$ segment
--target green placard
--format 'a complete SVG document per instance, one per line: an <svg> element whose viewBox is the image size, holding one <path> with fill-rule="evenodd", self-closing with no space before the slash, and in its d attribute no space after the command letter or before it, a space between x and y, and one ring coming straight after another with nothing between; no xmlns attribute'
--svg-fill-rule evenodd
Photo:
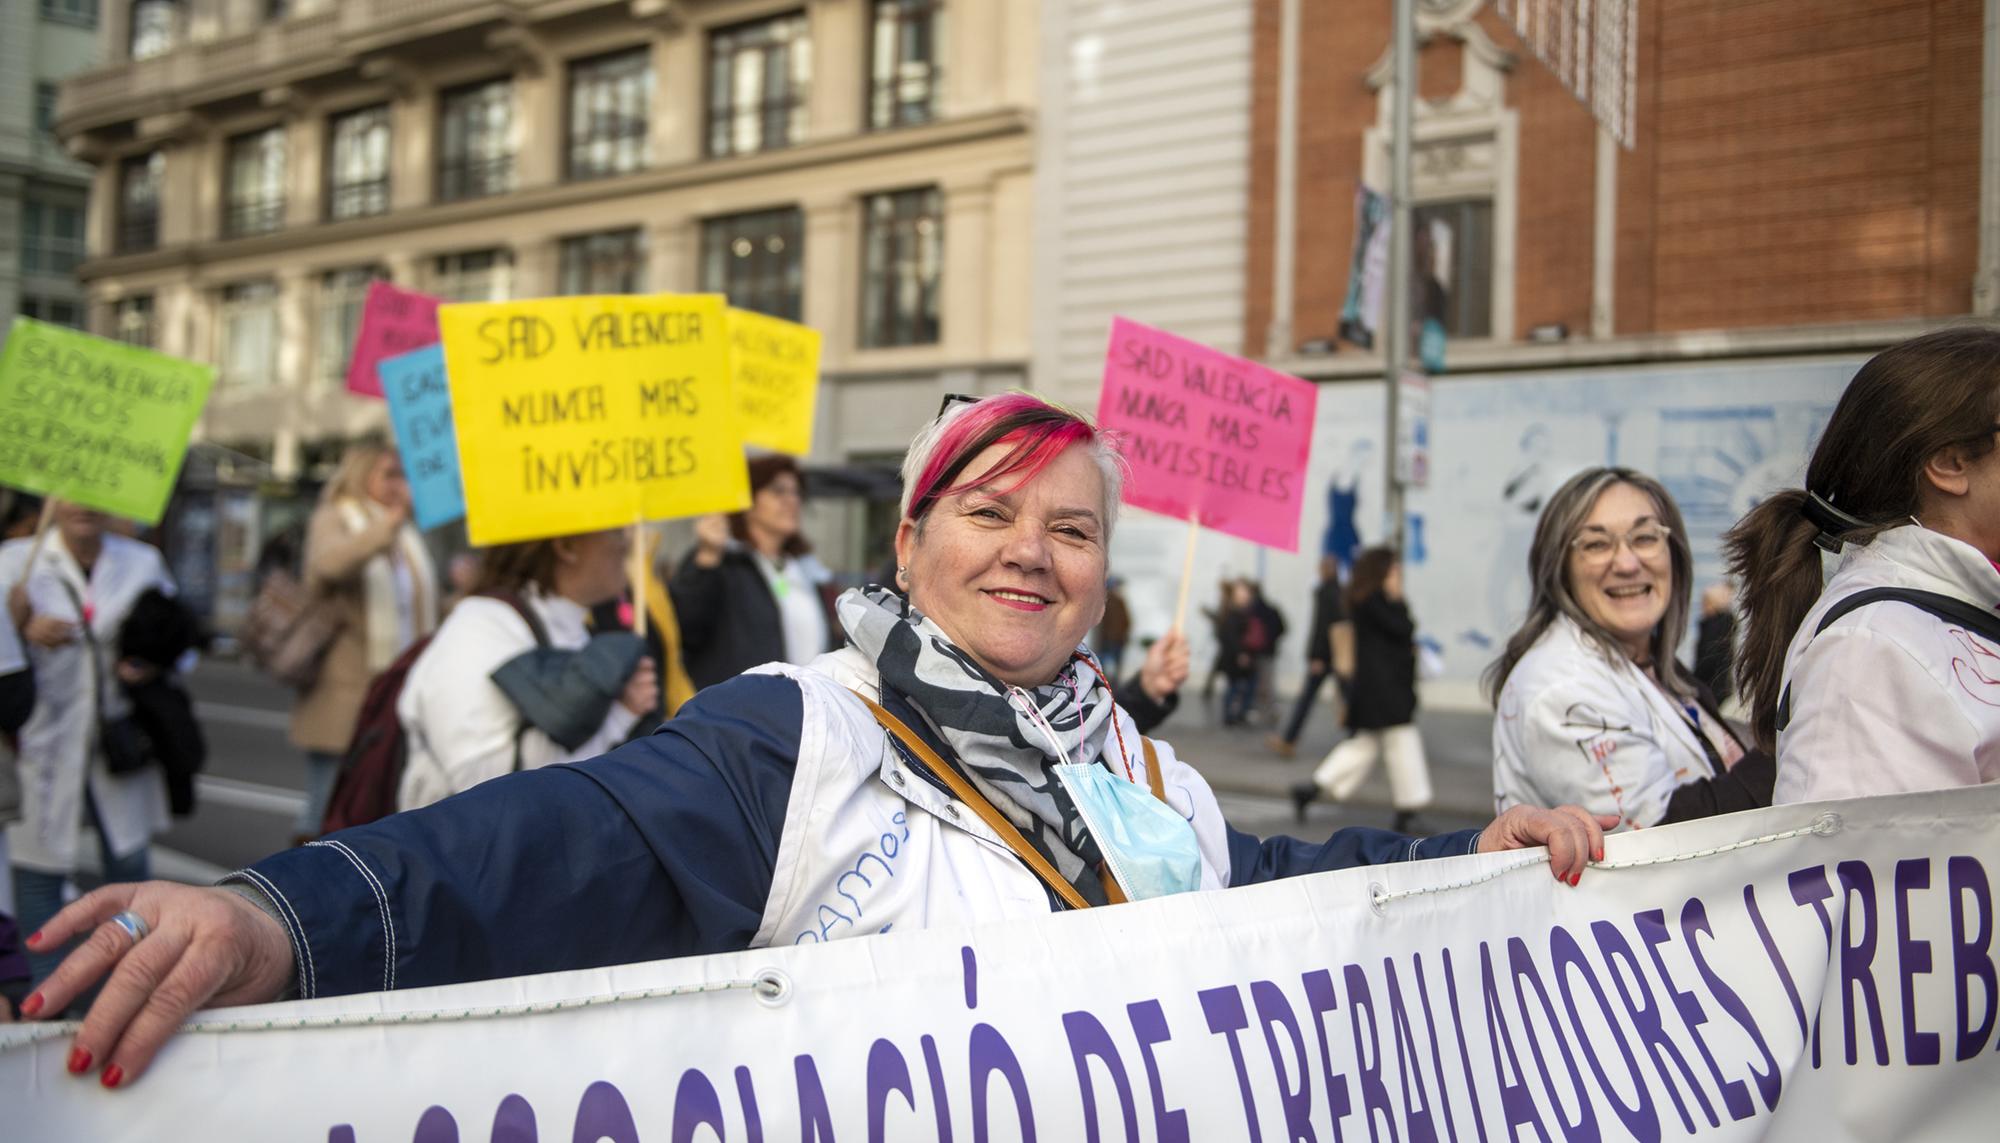
<svg viewBox="0 0 2000 1143"><path fill-rule="evenodd" d="M17 316L0 353L0 483L66 500L146 524L156 524L162 516L186 452L192 428L214 383L213 368Z"/></svg>

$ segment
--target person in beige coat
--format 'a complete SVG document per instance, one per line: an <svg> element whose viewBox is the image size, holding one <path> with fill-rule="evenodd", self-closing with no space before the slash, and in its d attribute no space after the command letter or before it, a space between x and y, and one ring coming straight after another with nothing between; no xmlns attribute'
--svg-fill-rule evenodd
<svg viewBox="0 0 2000 1143"><path fill-rule="evenodd" d="M364 441L348 448L309 522L304 553L303 579L317 606L333 609L340 623L313 684L301 692L292 713L290 738L307 755L307 800L295 827L302 840L316 837L369 682L413 642L437 626L438 598L434 567L419 534L409 521L410 497L399 456L391 445Z"/></svg>

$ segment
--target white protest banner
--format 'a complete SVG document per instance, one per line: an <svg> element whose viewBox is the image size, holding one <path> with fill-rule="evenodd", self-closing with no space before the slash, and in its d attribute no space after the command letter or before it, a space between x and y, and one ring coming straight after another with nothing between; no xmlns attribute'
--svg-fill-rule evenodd
<svg viewBox="0 0 2000 1143"><path fill-rule="evenodd" d="M2000 786L1753 811L1617 836L1577 889L1553 881L1537 851L1381 866L973 929L900 932L651 964L204 1013L131 1088L114 1092L64 1073L65 1029L0 1026L0 1096L10 1138L118 1140L177 1138L442 1143L447 1140L1163 1140L1712 1139L1991 1138L2000 1113L1993 881L2000 872ZM866 911L874 882L899 874L900 837L887 833L822 912L829 935L874 932Z"/></svg>

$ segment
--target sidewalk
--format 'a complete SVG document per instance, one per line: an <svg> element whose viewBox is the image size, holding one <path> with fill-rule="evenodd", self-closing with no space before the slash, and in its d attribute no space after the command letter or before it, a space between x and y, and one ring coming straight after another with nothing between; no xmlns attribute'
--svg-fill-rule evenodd
<svg viewBox="0 0 2000 1143"><path fill-rule="evenodd" d="M1228 729L1218 726L1219 692L1215 703L1204 704L1196 687L1184 691L1181 707L1154 734L1173 745L1179 756L1196 766L1218 793L1284 798L1293 784L1308 780L1321 759L1346 734L1337 724L1338 709L1321 698L1309 716L1292 760L1281 759L1266 747L1265 739L1282 728L1255 722L1250 728ZM1434 792L1433 814L1486 820L1492 816L1491 715L1483 712L1419 711L1418 723L1424 740ZM1353 808L1390 809L1390 789L1379 765L1349 803ZM1281 719L1289 718L1293 700L1287 696L1280 705Z"/></svg>

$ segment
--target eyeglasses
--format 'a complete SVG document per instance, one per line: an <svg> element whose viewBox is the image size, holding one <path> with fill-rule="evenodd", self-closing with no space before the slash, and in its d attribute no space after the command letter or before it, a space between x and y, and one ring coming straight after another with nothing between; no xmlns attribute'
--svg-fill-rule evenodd
<svg viewBox="0 0 2000 1143"><path fill-rule="evenodd" d="M1645 523L1637 526L1622 536L1615 536L1603 528L1591 527L1570 542L1570 547L1586 564L1601 565L1611 562L1621 544L1630 550L1637 559L1647 563L1662 554L1666 549L1671 529L1655 523Z"/></svg>
<svg viewBox="0 0 2000 1143"><path fill-rule="evenodd" d="M941 419L951 407L955 403L971 404L979 401L981 397L956 393L948 393L943 397L934 420Z"/></svg>

